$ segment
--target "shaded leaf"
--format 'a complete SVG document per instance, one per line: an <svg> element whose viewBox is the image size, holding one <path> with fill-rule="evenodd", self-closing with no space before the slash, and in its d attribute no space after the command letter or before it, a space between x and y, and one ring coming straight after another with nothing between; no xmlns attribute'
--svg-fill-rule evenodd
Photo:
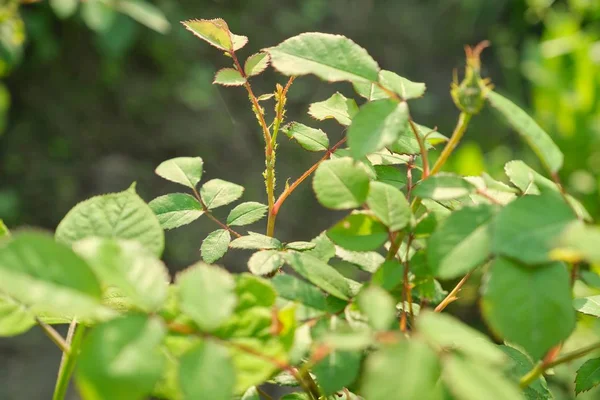
<svg viewBox="0 0 600 400"><path fill-rule="evenodd" d="M77 0L50 0L49 3L52 9L57 16L61 19L65 19L71 16L76 12L79 1Z"/></svg>
<svg viewBox="0 0 600 400"><path fill-rule="evenodd" d="M211 264L222 258L227 251L231 240L231 236L229 231L225 229L220 229L215 231L214 231L207 236L202 243L201 248L201 255L203 260L208 263Z"/></svg>
<svg viewBox="0 0 600 400"><path fill-rule="evenodd" d="M600 385L600 358L594 358L586 361L577 371L575 382L575 390L576 394L589 390L596 386Z"/></svg>
<svg viewBox="0 0 600 400"><path fill-rule="evenodd" d="M575 327L575 312L572 305L569 273L562 263L551 263L531 268L503 258L498 258L492 264L486 285L483 290L482 311L489 326L499 337L523 347L535 360L539 359L552 347L568 337Z"/></svg>
<svg viewBox="0 0 600 400"><path fill-rule="evenodd" d="M396 319L396 310L394 298L382 288L378 286L370 286L363 288L356 299L359 309L367 316L369 324L377 331L385 331L389 329Z"/></svg>
<svg viewBox="0 0 600 400"><path fill-rule="evenodd" d="M28 307L9 296L0 292L0 337L8 337L21 334L27 331L36 324L35 316Z"/></svg>
<svg viewBox="0 0 600 400"><path fill-rule="evenodd" d="M490 257L490 250L491 240L488 225L497 212L494 207L486 205L480 205L475 207L466 207L452 213L429 238L427 248L427 259L431 270L435 276L444 279L449 279L461 276L480 265Z"/></svg>
<svg viewBox="0 0 600 400"><path fill-rule="evenodd" d="M326 160L320 164L315 173L313 181L313 188L320 203L327 208L336 209L345 209L358 207L366 201L369 189L369 177L365 169L360 165L355 163L349 158Z"/></svg>
<svg viewBox="0 0 600 400"><path fill-rule="evenodd" d="M492 238L492 251L531 264L547 262L551 260L550 252L561 234L571 223L576 220L576 216L572 210L558 193L547 192L539 196L524 196L515 200L503 208L497 216L491 226Z"/></svg>
<svg viewBox="0 0 600 400"><path fill-rule="evenodd" d="M515 383L519 383L520 379L534 368L534 362L526 355L515 348L507 346L500 346L500 349L506 353L510 357L513 362L508 373ZM541 375L538 379L534 381L527 387L522 390L527 400L548 400L553 398L543 375Z"/></svg>
<svg viewBox="0 0 600 400"><path fill-rule="evenodd" d="M296 301L309 307L324 311L327 310L327 305L324 293L315 286L304 281L292 275L286 274L278 274L271 281L275 288L279 296L287 300Z"/></svg>
<svg viewBox="0 0 600 400"><path fill-rule="evenodd" d="M162 228L167 230L176 228L191 223L200 217L204 212L200 203L193 196L182 193L173 193L161 196L153 200L148 204L157 217L160 223Z"/></svg>
<svg viewBox="0 0 600 400"><path fill-rule="evenodd" d="M412 213L407 200L403 193L399 190L387 184L373 181L370 185L370 189L367 200L367 204L373 213L392 231L397 231L407 226L411 219Z"/></svg>
<svg viewBox="0 0 600 400"><path fill-rule="evenodd" d="M419 182L413 189L413 195L418 197L441 201L463 198L471 193L475 192L476 188L474 185L458 175L450 174L440 173Z"/></svg>
<svg viewBox="0 0 600 400"><path fill-rule="evenodd" d="M143 25L160 33L167 33L170 29L170 24L161 10L152 4L151 3L139 0L127 0L116 3L116 8L120 11Z"/></svg>
<svg viewBox="0 0 600 400"><path fill-rule="evenodd" d="M405 102L400 103L390 100L385 99L366 103L360 108L358 113L354 117L347 133L349 147L353 158L359 159L369 154L380 150L392 143L398 138L408 120L408 108Z"/></svg>
<svg viewBox="0 0 600 400"><path fill-rule="evenodd" d="M306 253L287 253L285 257L286 262L299 274L318 287L331 294L341 299L347 300L353 295L345 278L336 270L324 262Z"/></svg>
<svg viewBox="0 0 600 400"><path fill-rule="evenodd" d="M354 382L359 372L362 356L359 352L335 351L326 356L323 360L318 363L313 367L312 371L316 377L317 382L325 395L328 396L333 394Z"/></svg>
<svg viewBox="0 0 600 400"><path fill-rule="evenodd" d="M372 216L363 212L350 214L332 227L327 232L328 237L335 243L344 248L354 251L366 251L375 250L382 246L388 239L388 231L385 226Z"/></svg>

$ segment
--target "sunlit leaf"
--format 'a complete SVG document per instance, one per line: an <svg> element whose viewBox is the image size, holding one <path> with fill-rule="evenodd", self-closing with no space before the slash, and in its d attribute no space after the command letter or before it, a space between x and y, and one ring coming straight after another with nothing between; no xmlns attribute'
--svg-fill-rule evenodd
<svg viewBox="0 0 600 400"><path fill-rule="evenodd" d="M242 76L240 72L233 68L223 68L216 73L213 83L225 86L241 86L246 83L246 79Z"/></svg>
<svg viewBox="0 0 600 400"><path fill-rule="evenodd" d="M354 208L359 206L366 201L367 196L369 189L369 177L365 169L360 165L354 163L352 159L346 158L330 160L322 162L315 173L313 181L313 188L318 199L321 204L328 208L337 209L343 209Z"/></svg>
<svg viewBox="0 0 600 400"><path fill-rule="evenodd" d="M208 263L211 264L222 258L227 251L231 240L231 236L229 231L225 229L219 229L209 234L203 241L201 247L201 255L203 260Z"/></svg>
<svg viewBox="0 0 600 400"><path fill-rule="evenodd" d="M193 196L182 193L173 193L161 196L151 201L148 205L156 215L163 229L173 229L191 223L200 217L204 212L201 204Z"/></svg>
<svg viewBox="0 0 600 400"><path fill-rule="evenodd" d="M351 124L352 119L358 112L358 107L354 99L349 99L337 92L326 100L320 102L312 103L309 107L308 114L317 120L334 119L343 126L347 126Z"/></svg>
<svg viewBox="0 0 600 400"><path fill-rule="evenodd" d="M243 187L239 185L219 179L214 179L205 183L201 188L200 192L202 200L209 210L226 205L239 199L242 195L244 191Z"/></svg>

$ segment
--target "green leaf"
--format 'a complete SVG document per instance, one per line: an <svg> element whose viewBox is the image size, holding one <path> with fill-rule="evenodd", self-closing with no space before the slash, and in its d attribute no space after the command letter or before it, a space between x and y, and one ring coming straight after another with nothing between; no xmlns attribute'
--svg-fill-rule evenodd
<svg viewBox="0 0 600 400"><path fill-rule="evenodd" d="M341 259L355 265L362 270L373 273L378 270L380 266L385 260L383 256L376 252L361 252L351 251L338 246L337 245L335 255Z"/></svg>
<svg viewBox="0 0 600 400"><path fill-rule="evenodd" d="M405 100L420 97L424 94L426 87L424 83L419 83L413 82L396 74L393 72L386 70L381 70L379 73L379 83L388 90L396 93ZM389 98L391 96L376 84L374 83L354 83L354 89L359 95L370 101Z"/></svg>
<svg viewBox="0 0 600 400"><path fill-rule="evenodd" d="M240 204L233 209L229 214L227 218L227 225L234 226L242 226L251 224L258 221L264 217L268 209L267 206L257 202L246 202Z"/></svg>
<svg viewBox="0 0 600 400"><path fill-rule="evenodd" d="M394 142L399 136L408 120L408 108L405 102L400 103L390 100L384 99L366 103L363 105L353 119L347 134L349 147L353 158L360 159L369 154L380 150Z"/></svg>
<svg viewBox="0 0 600 400"><path fill-rule="evenodd" d="M362 313L366 315L369 323L376 331L385 331L389 329L396 319L396 311L395 302L392 296L379 286L369 286L362 289L357 298L357 304Z"/></svg>
<svg viewBox="0 0 600 400"><path fill-rule="evenodd" d="M424 311L419 316L417 323L418 330L429 342L437 347L453 350L457 350L474 361L479 361L494 365L502 366L506 363L507 357L500 348L490 341L488 337L456 319L448 315L429 311Z"/></svg>
<svg viewBox="0 0 600 400"><path fill-rule="evenodd" d="M178 157L163 162L155 169L155 173L163 178L172 182L178 183L187 187L194 189L201 180L203 172L203 160L199 157Z"/></svg>
<svg viewBox="0 0 600 400"><path fill-rule="evenodd" d="M260 394L259 393L256 387L251 387L251 388L247 390L241 398L241 400L261 400Z"/></svg>
<svg viewBox="0 0 600 400"><path fill-rule="evenodd" d="M214 231L207 236L202 243L201 248L201 255L203 260L207 263L212 264L221 258L227 251L231 240L231 236L229 231L225 229L220 229L215 231Z"/></svg>
<svg viewBox="0 0 600 400"><path fill-rule="evenodd" d="M200 191L201 197L207 209L211 210L231 203L237 200L242 196L244 189L242 186L226 181L219 179L214 179L207 182L202 186Z"/></svg>
<svg viewBox="0 0 600 400"><path fill-rule="evenodd" d="M280 241L275 238L260 234L252 232L247 232L250 234L234 239L230 244L230 248L249 249L254 249L258 250L265 249L281 249L282 245Z"/></svg>
<svg viewBox="0 0 600 400"><path fill-rule="evenodd" d="M117 399L140 400L148 397L161 375L165 362L165 357L159 347L166 333L166 329L158 319L139 315L129 315L94 327L84 341L77 362L76 380L81 394L84 399L96 400L105 399Z"/></svg>
<svg viewBox="0 0 600 400"><path fill-rule="evenodd" d="M342 158L341 159L327 160L320 164L315 173L313 181L313 188L318 200L323 206L333 209L346 209L358 207L366 201L369 189L369 177L365 169L359 164L355 164L351 158Z"/></svg>
<svg viewBox="0 0 600 400"><path fill-rule="evenodd" d="M491 240L489 230L489 224L496 213L495 207L483 204L475 207L466 207L452 213L437 229L429 238L427 248L427 259L431 270L435 276L444 279L452 279L463 275L485 262L490 256L490 250Z"/></svg>
<svg viewBox="0 0 600 400"><path fill-rule="evenodd" d="M586 361L577 371L575 382L575 390L576 394L587 391L600 384L600 358L594 358Z"/></svg>
<svg viewBox="0 0 600 400"><path fill-rule="evenodd" d="M217 72L214 79L213 84L217 84L225 86L241 86L246 83L246 79L242 76L240 72L233 68L223 68Z"/></svg>
<svg viewBox="0 0 600 400"><path fill-rule="evenodd" d="M340 81L363 82L367 81L376 82L378 78L379 66L367 52L351 40L343 36L314 32L316 33L304 33L288 39L277 46L265 49L271 56L273 67L283 74L296 76L300 75L313 74L324 80L331 81Z"/></svg>
<svg viewBox="0 0 600 400"><path fill-rule="evenodd" d="M370 189L367 200L367 204L376 217L380 219L391 231L398 231L407 226L411 219L412 213L407 200L403 193L399 190L387 184L379 182L371 182Z"/></svg>
<svg viewBox="0 0 600 400"><path fill-rule="evenodd" d="M298 241L294 241L296 242L291 242L286 244L285 247L287 249L299 251L306 251L311 250L316 248L317 244L312 242Z"/></svg>
<svg viewBox="0 0 600 400"><path fill-rule="evenodd" d="M361 212L350 214L327 231L328 237L335 243L344 248L355 251L366 251L375 250L382 246L388 239L388 231L385 226L372 216Z"/></svg>
<svg viewBox="0 0 600 400"><path fill-rule="evenodd" d="M367 400L420 400L432 398L433 391L440 376L440 365L436 354L426 345L415 339L410 340L403 340L392 346L384 347L369 356L366 361L365 368L361 381L361 393Z"/></svg>
<svg viewBox="0 0 600 400"><path fill-rule="evenodd" d="M420 155L420 146L411 125L407 121L404 125L397 140L389 146L389 149L394 152L406 155L412 154L413 155ZM425 126L414 123L414 125L418 133L424 144L426 149L432 149L434 144L435 145L449 140L443 135Z"/></svg>
<svg viewBox="0 0 600 400"><path fill-rule="evenodd" d="M201 263L197 263L179 274L176 281L179 288L180 304L181 310L193 319L196 324L204 331L213 331L219 327L232 315L237 301L235 293L235 282L232 276L222 268Z"/></svg>
<svg viewBox="0 0 600 400"><path fill-rule="evenodd" d="M9 230L4 223L2 219L0 219L0 238L6 237L10 236L10 232Z"/></svg>
<svg viewBox="0 0 600 400"><path fill-rule="evenodd" d="M554 244L554 248L549 255L554 260L563 260L569 262L574 262L585 261L595 264L600 263L600 248L598 245L600 238L600 227L596 226L589 226L584 224L579 221L574 221L562 232Z"/></svg>
<svg viewBox="0 0 600 400"><path fill-rule="evenodd" d="M372 284L380 286L387 291L391 291L395 288L402 282L403 278L403 272L404 268L398 261L394 260L388 260L383 262L375 272L372 277Z"/></svg>
<svg viewBox="0 0 600 400"><path fill-rule="evenodd" d="M235 382L235 369L227 349L220 345L206 339L189 350L181 357L179 378L184 398L189 400L205 398L209 395L211 400L229 400L233 397Z"/></svg>
<svg viewBox="0 0 600 400"><path fill-rule="evenodd" d="M500 349L506 353L510 357L513 362L508 372L514 383L519 383L520 379L534 368L534 362L526 355L520 351L512 347L506 346L500 346ZM523 389L526 399L531 400L548 400L553 398L549 390L545 379L542 374L538 379L533 382L527 387Z"/></svg>
<svg viewBox="0 0 600 400"><path fill-rule="evenodd" d="M70 245L83 238L95 236L108 238L127 239L136 240L158 257L162 254L164 246L164 233L157 218L150 207L137 195L133 186L126 191L93 197L80 203L70 210L57 227L55 236L57 241Z"/></svg>
<svg viewBox="0 0 600 400"><path fill-rule="evenodd" d="M3 241L0 247L0 291L25 307L33 307L36 311L58 315L76 316L82 318L104 318L114 315L111 311L101 306L101 287L94 273L88 264L68 247L56 242L50 235L38 232L19 232L9 239Z"/></svg>
<svg viewBox="0 0 600 400"><path fill-rule="evenodd" d="M79 1L77 0L50 0L49 3L52 9L57 16L61 19L65 19L71 16L76 12Z"/></svg>
<svg viewBox="0 0 600 400"><path fill-rule="evenodd" d="M264 71L268 67L270 60L269 54L264 52L260 52L255 54L254 54L247 58L244 65L244 71L247 76L254 76L258 75Z"/></svg>
<svg viewBox="0 0 600 400"><path fill-rule="evenodd" d="M326 100L319 102L312 103L309 107L308 114L314 118L321 121L328 119L334 119L343 126L350 126L352 119L358 112L358 107L354 99L349 99L337 92Z"/></svg>
<svg viewBox="0 0 600 400"><path fill-rule="evenodd" d="M483 364L468 361L457 356L453 355L445 359L442 377L444 382L456 398L462 400L479 400L483 399L506 400L524 400L522 393L517 385L511 382L500 373Z"/></svg>
<svg viewBox="0 0 600 400"><path fill-rule="evenodd" d="M576 310L584 314L600 317L600 295L595 295L597 296L592 296L580 298L573 299L573 305Z"/></svg>
<svg viewBox="0 0 600 400"><path fill-rule="evenodd" d="M253 254L248 261L248 267L251 272L256 275L266 275L278 270L284 264L284 260L282 256L279 251L273 250L262 250L264 251L259 251Z"/></svg>
<svg viewBox="0 0 600 400"><path fill-rule="evenodd" d="M286 262L299 274L318 287L331 294L341 299L347 300L353 295L345 278L335 269L317 258L306 253L287 253L285 257Z"/></svg>
<svg viewBox="0 0 600 400"><path fill-rule="evenodd" d="M317 382L322 390L324 395L329 396L333 394L354 382L357 377L359 372L362 356L359 352L335 351L327 355L327 356L313 367L312 371L316 377Z"/></svg>
<svg viewBox="0 0 600 400"><path fill-rule="evenodd" d="M161 10L152 4L141 0L127 0L116 3L117 9L143 25L160 33L167 33L170 29L170 24Z"/></svg>
<svg viewBox="0 0 600 400"><path fill-rule="evenodd" d="M551 261L550 253L561 234L568 227L570 223L576 220L576 216L572 210L558 193L547 192L537 196L525 196L517 199L503 208L497 216L491 226L492 238L492 251L499 254L514 258L528 264L535 264Z"/></svg>
<svg viewBox="0 0 600 400"><path fill-rule="evenodd" d="M418 197L430 199L438 201L443 201L463 198L476 191L476 187L474 185L463 178L457 175L452 174L440 173L423 180L418 183L413 189L413 195Z"/></svg>
<svg viewBox="0 0 600 400"><path fill-rule="evenodd" d="M575 327L575 314L572 305L569 273L562 263L552 263L531 268L503 258L498 258L493 263L485 286L481 305L484 316L489 326L499 337L523 347L535 360L540 359L548 350L568 337Z"/></svg>
<svg viewBox="0 0 600 400"><path fill-rule="evenodd" d="M506 163L504 169L511 182L525 194L539 194L545 191L552 191L560 194L560 189L555 182L545 177L520 160L514 160ZM564 194L567 200L578 216L578 217L587 221L592 221L593 219L583 205L579 201L569 194Z"/></svg>
<svg viewBox="0 0 600 400"><path fill-rule="evenodd" d="M278 339L274 338L263 340L255 338L242 338L233 340L233 345L229 347L236 373L236 380L235 393L242 393L250 387L264 383L280 369L270 360L274 359L282 362L286 362L286 353L284 347ZM243 346L244 350L240 350L238 346ZM257 356L254 354L261 354L265 356ZM247 352L249 348L253 353Z"/></svg>
<svg viewBox="0 0 600 400"><path fill-rule="evenodd" d="M379 81L381 85L399 95L402 99L407 100L422 97L427 89L425 83L413 82L390 71L385 70L381 70L379 74Z"/></svg>
<svg viewBox="0 0 600 400"><path fill-rule="evenodd" d="M400 189L406 186L406 175L401 171L393 166L383 165L375 165L374 169L376 173L376 180L381 183L389 185L397 189ZM371 190L373 190L373 186L371 184Z"/></svg>
<svg viewBox="0 0 600 400"><path fill-rule="evenodd" d="M327 151L329 147L329 140L326 134L322 130L313 128L297 122L293 122L284 127L283 131L289 138L297 141L300 146L306 150L315 152L320 151Z"/></svg>
<svg viewBox="0 0 600 400"><path fill-rule="evenodd" d="M307 251L307 253L321 260L322 261L327 262L336 255L336 250L335 246L331 240L327 237L326 232L323 232L316 237L311 240L312 243L315 243L315 248Z"/></svg>
<svg viewBox="0 0 600 400"><path fill-rule="evenodd" d="M35 316L28 307L15 300L9 296L0 292L0 337L8 337L21 334L27 331L36 324Z"/></svg>
<svg viewBox="0 0 600 400"><path fill-rule="evenodd" d="M198 19L183 21L182 22L186 29L193 33L194 35L207 42L211 45L223 51L236 51L241 48L247 43L248 39L247 37L238 35L231 33L227 24L223 19L218 18L210 20Z"/></svg>
<svg viewBox="0 0 600 400"><path fill-rule="evenodd" d="M83 20L88 27L94 31L101 32L106 32L112 25L117 15L114 9L104 2L99 0L90 0L92 1L87 1L82 4L82 16Z"/></svg>
<svg viewBox="0 0 600 400"><path fill-rule="evenodd" d="M509 100L493 91L488 93L487 97L491 105L500 112L508 122L521 136L534 151L540 159L544 165L550 172L555 173L561 169L564 157L561 151L546 132L524 111Z"/></svg>
<svg viewBox="0 0 600 400"><path fill-rule="evenodd" d="M160 223L162 228L167 230L176 228L191 223L200 217L204 212L200 203L193 196L182 193L173 193L161 196L151 201L148 205L156 215Z"/></svg>
<svg viewBox="0 0 600 400"><path fill-rule="evenodd" d="M136 306L147 312L155 311L161 308L166 300L170 278L166 266L152 254L137 242L118 240L106 238L87 238L74 244L74 250L87 261L103 284L116 287Z"/></svg>
<svg viewBox="0 0 600 400"><path fill-rule="evenodd" d="M327 309L327 305L324 293L316 287L292 275L286 274L278 274L271 281L280 297L292 301L296 301L314 309L326 311Z"/></svg>

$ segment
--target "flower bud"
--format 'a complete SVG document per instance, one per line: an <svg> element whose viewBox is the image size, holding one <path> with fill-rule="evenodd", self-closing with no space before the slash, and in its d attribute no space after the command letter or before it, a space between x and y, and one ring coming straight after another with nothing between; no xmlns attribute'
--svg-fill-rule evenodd
<svg viewBox="0 0 600 400"><path fill-rule="evenodd" d="M473 115L479 113L485 103L487 94L493 87L490 83L489 79L482 79L480 72L481 67L480 56L482 51L489 46L489 41L484 41L473 47L465 46L466 58L465 78L459 84L456 73L451 88L451 94L454 102L459 109L464 112Z"/></svg>

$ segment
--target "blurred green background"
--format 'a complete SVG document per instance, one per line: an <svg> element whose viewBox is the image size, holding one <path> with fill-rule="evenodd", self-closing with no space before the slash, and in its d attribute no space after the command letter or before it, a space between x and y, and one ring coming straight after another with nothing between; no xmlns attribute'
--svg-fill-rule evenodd
<svg viewBox="0 0 600 400"><path fill-rule="evenodd" d="M0 0L0 216L10 228L27 224L52 230L75 203L96 194L123 190L136 180L139 194L147 200L177 188L152 173L162 160L177 156L201 156L205 163L205 179L220 177L246 186L244 200L266 201L261 174L264 167L262 138L242 88L224 88L211 85L214 72L229 63L220 53L187 33L177 21L192 18L225 18L233 32L249 36L250 44L240 51L242 58L304 31L342 33L366 48L382 67L428 85L427 96L410 104L414 119L449 135L458 114L448 93L453 69L464 67L463 45L489 39L494 46L483 54L484 75L491 77L498 90L531 112L561 146L567 159L561 177L568 190L582 201L593 216L600 216L598 193L600 167L600 0L573 0L187 0L54 0L37 2ZM35 330L20 338L0 341L0 399L50 399L59 353ZM518 140L515 134L489 111L477 116L448 168L472 176L485 170L502 180L504 163L517 157L538 168L535 158ZM309 240L339 217L317 205L307 184L291 196L278 219L277 236L284 240ZM198 259L201 240L216 227L207 218L196 224L167 234L166 262L175 271ZM330 85L305 76L294 83L288 101L288 118L306 122L308 104L325 99L336 90L353 97L350 84ZM288 177L295 178L318 158L283 138L278 155L279 190ZM253 80L256 93L271 93L275 83L286 79L272 72ZM245 261L232 254L223 261L230 268L243 270ZM342 133L334 124L324 126L334 142Z"/></svg>

